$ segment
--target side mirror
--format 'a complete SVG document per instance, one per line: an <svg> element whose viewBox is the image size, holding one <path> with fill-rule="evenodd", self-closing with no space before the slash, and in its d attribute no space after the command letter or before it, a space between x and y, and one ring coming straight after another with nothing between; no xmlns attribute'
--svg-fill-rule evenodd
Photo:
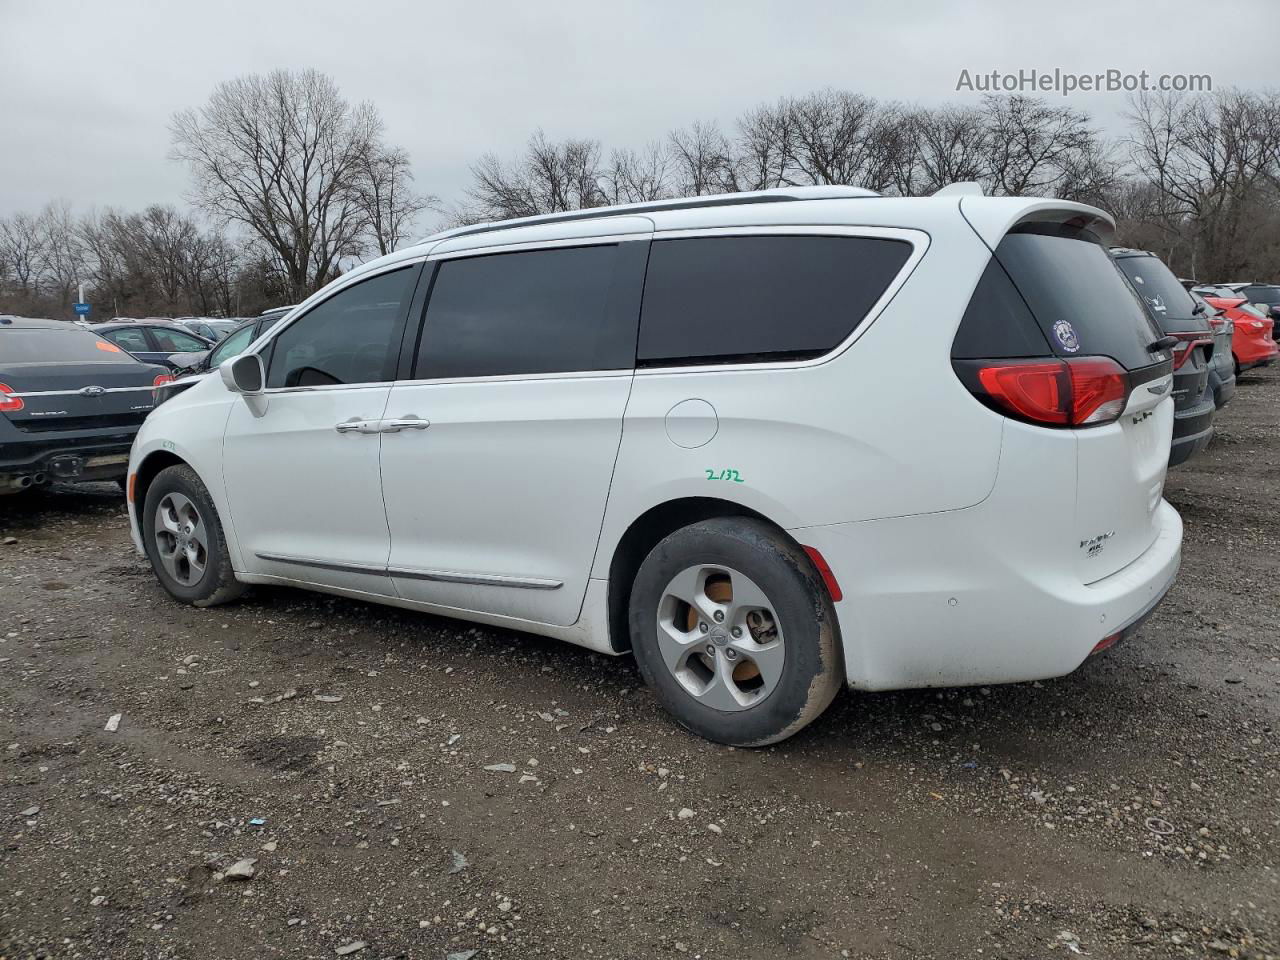
<svg viewBox="0 0 1280 960"><path fill-rule="evenodd" d="M219 367L221 379L230 391L246 396L257 396L263 392L265 381L265 374L262 362L257 354L242 354L222 362Z"/></svg>

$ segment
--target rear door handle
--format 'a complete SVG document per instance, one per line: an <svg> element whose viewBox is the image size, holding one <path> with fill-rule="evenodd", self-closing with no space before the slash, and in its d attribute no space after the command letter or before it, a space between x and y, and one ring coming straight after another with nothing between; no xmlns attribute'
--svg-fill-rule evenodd
<svg viewBox="0 0 1280 960"><path fill-rule="evenodd" d="M410 415L405 417L386 420L382 420L381 432L394 433L404 430L426 430L430 425L430 421Z"/></svg>
<svg viewBox="0 0 1280 960"><path fill-rule="evenodd" d="M352 418L334 425L338 433L351 433L372 434L379 433L381 421L377 420L366 420L358 418Z"/></svg>

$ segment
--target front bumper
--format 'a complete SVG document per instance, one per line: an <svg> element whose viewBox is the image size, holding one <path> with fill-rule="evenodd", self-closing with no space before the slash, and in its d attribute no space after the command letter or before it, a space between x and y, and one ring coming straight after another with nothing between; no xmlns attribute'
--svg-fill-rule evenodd
<svg viewBox="0 0 1280 960"><path fill-rule="evenodd" d="M1018 541L1035 533L994 529L993 511L981 505L965 510L903 518L798 529L791 532L800 542L822 551L842 587L845 597L837 606L849 686L873 690L1028 681L1064 675L1076 669L1103 640L1133 627L1154 608L1174 582L1181 557L1182 521L1172 506L1161 500L1154 517L1158 535L1146 551L1116 573L1085 585L1066 562L1027 562Z"/></svg>

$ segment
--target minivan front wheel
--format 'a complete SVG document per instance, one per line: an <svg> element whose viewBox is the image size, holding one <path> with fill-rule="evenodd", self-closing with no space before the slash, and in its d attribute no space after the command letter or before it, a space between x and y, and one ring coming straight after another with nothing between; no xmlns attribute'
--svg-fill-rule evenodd
<svg viewBox="0 0 1280 960"><path fill-rule="evenodd" d="M245 586L235 579L218 515L207 489L194 470L184 465L175 465L160 471L148 488L141 515L145 547L153 569L162 585L176 599L198 606L209 606L233 600L244 592Z"/></svg>
<svg viewBox="0 0 1280 960"><path fill-rule="evenodd" d="M630 625L633 649L642 674L666 709L685 727L709 739L738 746L760 746L786 739L813 720L829 705L843 682L834 609L823 582L802 550L769 524L749 518L716 518L680 529L659 543L640 566L631 594Z"/></svg>

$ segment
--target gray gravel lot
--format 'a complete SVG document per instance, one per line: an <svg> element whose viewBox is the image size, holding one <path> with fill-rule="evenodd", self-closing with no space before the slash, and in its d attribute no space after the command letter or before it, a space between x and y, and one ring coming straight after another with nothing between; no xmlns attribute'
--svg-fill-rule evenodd
<svg viewBox="0 0 1280 960"><path fill-rule="evenodd" d="M1002 687L846 696L794 741L761 751L732 750L695 739L670 723L640 684L634 665L537 638L284 589L260 589L237 605L202 611L172 603L130 548L121 499L114 487L63 488L0 501L0 957L169 958L810 957L1259 957L1280 955L1280 606L1280 371L1246 374L1207 454L1171 473L1166 493L1188 524L1182 573L1170 597L1136 637L1062 680Z"/></svg>

